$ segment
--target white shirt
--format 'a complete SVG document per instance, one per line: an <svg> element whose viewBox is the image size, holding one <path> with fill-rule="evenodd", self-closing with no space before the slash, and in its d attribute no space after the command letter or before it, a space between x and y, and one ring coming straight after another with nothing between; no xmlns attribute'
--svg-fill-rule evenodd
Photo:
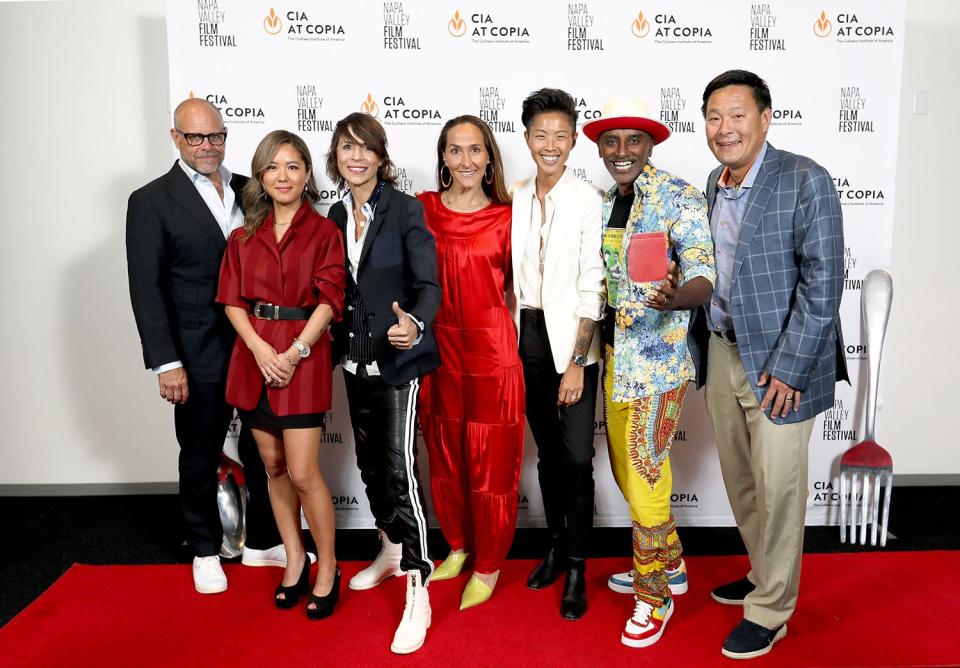
<svg viewBox="0 0 960 668"><path fill-rule="evenodd" d="M240 208L233 190L229 185L232 178L231 172L221 164L218 170L221 178L223 193L223 200L211 179L193 169L179 158L177 162L191 181L220 227L225 239L229 237L233 230L243 225L244 221L244 216ZM159 366L152 370L157 374L184 366L180 360Z"/></svg>
<svg viewBox="0 0 960 668"><path fill-rule="evenodd" d="M237 228L244 224L244 216L236 199L234 191L229 185L232 178L231 172L221 164L218 170L221 178L223 193L223 200L211 179L194 170L181 159L177 162L190 179L196 189L201 196L220 227L225 239Z"/></svg>
<svg viewBox="0 0 960 668"><path fill-rule="evenodd" d="M531 197L527 239L523 252L519 282L519 303L521 308L543 309L542 293L544 258L554 215L556 211L555 201L551 195L553 189L545 195L542 210L535 187ZM540 215L543 208L545 216Z"/></svg>

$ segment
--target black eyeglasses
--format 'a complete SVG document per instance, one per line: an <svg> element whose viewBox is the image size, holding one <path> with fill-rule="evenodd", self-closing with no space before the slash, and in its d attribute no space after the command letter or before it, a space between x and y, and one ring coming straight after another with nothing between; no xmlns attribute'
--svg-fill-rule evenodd
<svg viewBox="0 0 960 668"><path fill-rule="evenodd" d="M228 133L224 131L206 134L198 133L185 133L177 129L176 132L182 136L188 145L193 146L200 146L206 139L212 146L220 146L224 144Z"/></svg>

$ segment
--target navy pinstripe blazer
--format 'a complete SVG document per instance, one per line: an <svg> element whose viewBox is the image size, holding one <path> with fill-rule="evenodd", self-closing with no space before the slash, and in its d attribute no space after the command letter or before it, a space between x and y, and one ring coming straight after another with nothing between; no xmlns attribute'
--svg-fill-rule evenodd
<svg viewBox="0 0 960 668"><path fill-rule="evenodd" d="M746 374L759 403L766 389L756 385L763 370L802 392L799 412L773 420L779 424L806 420L832 406L836 381L848 380L839 315L843 281L843 256L844 248L841 207L831 176L824 168L808 158L769 146L753 186L741 226L733 270L730 305L740 354ZM703 306L695 310L689 343L697 368L697 386L702 386L706 379L708 334ZM712 213L722 166L710 173L705 196Z"/></svg>

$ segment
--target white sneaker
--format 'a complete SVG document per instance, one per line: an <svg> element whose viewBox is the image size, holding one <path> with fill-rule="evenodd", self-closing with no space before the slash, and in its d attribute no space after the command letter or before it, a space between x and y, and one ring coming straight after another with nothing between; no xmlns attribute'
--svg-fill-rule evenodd
<svg viewBox="0 0 960 668"><path fill-rule="evenodd" d="M373 588L391 576L401 577L405 574L400 569L402 545L392 543L383 531L379 531L382 547L378 555L371 565L359 572L351 578L348 585L351 590L364 590Z"/></svg>
<svg viewBox="0 0 960 668"><path fill-rule="evenodd" d="M665 570L668 580L670 592L672 596L685 594L688 590L688 576L685 562L682 558L679 566L676 570L667 569Z"/></svg>
<svg viewBox="0 0 960 668"><path fill-rule="evenodd" d="M402 619L395 633L391 647L391 651L398 654L407 654L418 650L424 643L427 630L431 626L432 616L427 587L421 583L421 575L419 571L407 573L406 601Z"/></svg>
<svg viewBox="0 0 960 668"><path fill-rule="evenodd" d="M672 598L668 598L660 608L656 608L645 602L636 599L634 612L627 621L620 641L627 646L637 648L647 647L657 642L663 634L666 625L672 615L673 609Z"/></svg>
<svg viewBox="0 0 960 668"><path fill-rule="evenodd" d="M634 594L633 583L635 571L630 569L630 571L617 573L611 575L608 580L608 588L617 593L630 594Z"/></svg>
<svg viewBox="0 0 960 668"><path fill-rule="evenodd" d="M680 566L675 570L666 569L665 572L667 576L669 588L671 595L682 595L688 591L688 577L685 562L681 559ZM635 573L634 569L627 572L617 573L610 576L608 580L608 588L618 593L629 594L634 594L633 583Z"/></svg>
<svg viewBox="0 0 960 668"><path fill-rule="evenodd" d="M193 578L196 591L203 594L213 594L222 592L227 589L227 580L221 565L219 556L210 556L206 557L195 557L193 561Z"/></svg>
<svg viewBox="0 0 960 668"><path fill-rule="evenodd" d="M243 549L241 563L246 566L254 567L265 566L271 566L285 568L287 563L287 557L284 545L280 544L267 549L261 550L245 547ZM316 554L307 551L311 564L316 563L317 558Z"/></svg>

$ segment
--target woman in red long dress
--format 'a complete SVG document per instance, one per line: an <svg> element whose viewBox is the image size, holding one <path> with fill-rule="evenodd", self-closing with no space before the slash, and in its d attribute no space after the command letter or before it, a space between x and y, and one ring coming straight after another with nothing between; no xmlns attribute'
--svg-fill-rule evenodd
<svg viewBox="0 0 960 668"><path fill-rule="evenodd" d="M446 123L439 138L437 171L440 191L420 194L428 227L436 238L438 274L443 300L433 325L441 360L440 368L424 377L420 405L420 421L429 456L433 505L452 553L433 573L432 582L458 576L469 553L475 555L474 572L463 593L461 610L486 601L492 594L503 561L511 545L515 529L524 435L524 386L514 323L505 301L505 287L511 285L511 201L505 187L499 150L489 126L475 116L461 116Z"/></svg>
<svg viewBox="0 0 960 668"><path fill-rule="evenodd" d="M269 477L268 488L274 515L287 553L287 565L274 599L278 608L292 608L309 589L310 562L300 536L300 504L318 549L318 576L305 609L308 617L316 620L332 614L339 595L340 575L334 554L335 523L331 495L319 469L318 457L325 414L331 407L332 365L328 325L341 317L345 285L344 252L341 235L332 221L318 214L311 205L320 198L312 174L312 161L307 146L299 136L280 130L269 133L258 145L252 161L252 177L244 189L245 225L230 236L222 267L217 301L224 304L227 316L238 333L227 377L227 401L238 408L242 422L250 427Z"/></svg>

